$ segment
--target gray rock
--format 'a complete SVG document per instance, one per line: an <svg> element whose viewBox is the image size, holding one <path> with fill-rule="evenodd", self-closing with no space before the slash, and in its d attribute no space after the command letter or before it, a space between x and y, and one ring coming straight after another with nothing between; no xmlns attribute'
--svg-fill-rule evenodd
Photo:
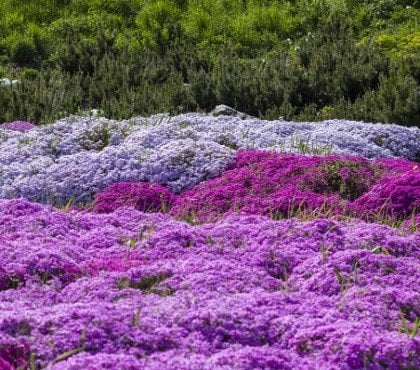
<svg viewBox="0 0 420 370"><path fill-rule="evenodd" d="M104 112L102 109L96 108L92 108L94 109L89 109L85 110L82 112L82 116L86 117L95 118L99 118L104 116Z"/></svg>
<svg viewBox="0 0 420 370"><path fill-rule="evenodd" d="M221 104L223 105L218 105L209 113L212 115L216 117L222 115L237 117L241 118L242 119L253 118L245 113L240 112L226 105Z"/></svg>

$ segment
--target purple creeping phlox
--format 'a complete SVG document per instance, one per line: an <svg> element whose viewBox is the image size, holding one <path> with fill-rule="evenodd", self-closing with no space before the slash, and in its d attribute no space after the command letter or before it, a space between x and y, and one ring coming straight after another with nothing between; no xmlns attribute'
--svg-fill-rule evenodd
<svg viewBox="0 0 420 370"><path fill-rule="evenodd" d="M20 199L0 201L0 365L2 369L27 368L47 368L58 370L106 368L119 369L318 369L415 369L420 367L419 346L419 326L420 232L400 232L387 226L353 219L345 222L321 218L311 221L300 221L295 218L278 221L259 215L231 215L216 222L194 226L162 213L145 213L133 208L120 208L111 213L67 212ZM254 155L244 153L237 163L248 163L245 157ZM273 156L266 161L277 161Z"/></svg>

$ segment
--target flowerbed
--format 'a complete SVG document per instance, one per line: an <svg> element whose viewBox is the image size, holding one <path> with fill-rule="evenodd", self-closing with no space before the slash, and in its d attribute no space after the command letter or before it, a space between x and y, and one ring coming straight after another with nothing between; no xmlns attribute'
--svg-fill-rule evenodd
<svg viewBox="0 0 420 370"><path fill-rule="evenodd" d="M420 129L399 127L395 125L370 124L348 121L327 121L320 123L293 123L282 121L264 121L223 116L213 117L201 114L188 114L172 117L161 115L118 122L109 120L74 117L61 120L54 124L22 132L0 129L0 198L24 197L34 201L62 206L70 201L77 204L91 201L96 193L112 183L124 181L145 181L168 186L173 192L179 192L222 173L232 161L237 149L266 149L307 154L338 154L361 155L369 158L382 157L404 157L412 160L420 158Z"/></svg>
<svg viewBox="0 0 420 370"><path fill-rule="evenodd" d="M356 221L344 223L320 218L310 222L300 222L295 219L275 221L259 216L231 216L217 223L192 226L162 214L150 214L124 208L107 215L75 212L65 213L23 200L1 200L0 205L1 265L0 342L29 347L35 356L37 364L58 369L84 368L97 363L123 369L140 367L155 368L307 368L416 367L420 364L417 356L419 343L414 327L418 324L419 293L414 288L420 277L418 266L420 233L403 234L388 227ZM29 362L28 352L22 351L23 359Z"/></svg>
<svg viewBox="0 0 420 370"><path fill-rule="evenodd" d="M211 221L232 213L265 215L284 218L299 214L314 215L345 215L359 217L369 220L376 219L394 220L411 218L420 207L420 172L416 163L399 159L389 159L367 160L362 157L336 156L312 156L284 155L273 152L255 151L238 152L235 164L220 176L198 185L191 189L180 194L176 199L172 212L175 216L185 218L192 217L199 222Z"/></svg>
<svg viewBox="0 0 420 370"><path fill-rule="evenodd" d="M420 367L419 315L420 243L420 174L417 163L420 129L337 121L297 124L188 114L171 118L163 115L123 122L69 118L52 125L23 132L0 128L0 369L218 369L415 369ZM329 147L296 140L309 132L320 140L329 139ZM344 138L354 134L353 142Z"/></svg>

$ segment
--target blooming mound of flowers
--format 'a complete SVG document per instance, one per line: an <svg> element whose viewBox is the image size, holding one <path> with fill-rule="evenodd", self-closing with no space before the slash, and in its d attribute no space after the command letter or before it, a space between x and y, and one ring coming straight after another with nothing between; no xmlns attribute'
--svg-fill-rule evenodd
<svg viewBox="0 0 420 370"><path fill-rule="evenodd" d="M168 210L177 218L196 222L211 222L231 214L265 215L274 218L285 218L301 213L324 215L343 215L359 217L368 220L383 218L387 220L399 220L412 218L420 207L420 172L416 163L402 159L383 159L369 160L362 157L346 156L306 156L280 153L269 151L239 151L233 164L218 177L204 182L176 195L161 186L157 187L146 183L118 183L111 185L97 194L94 203L94 212L111 212L120 207L132 207L144 211L164 212Z"/></svg>
<svg viewBox="0 0 420 370"><path fill-rule="evenodd" d="M307 223L293 219L277 221L261 216L230 216L216 223L193 226L161 213L146 213L130 208L121 208L112 213L66 212L24 200L0 200L0 363L5 369L27 364L55 369L75 369L101 366L117 369L218 369L283 368L287 369L416 368L420 366L418 351L420 343L417 334L420 293L416 287L419 280L420 233L401 233L387 226L359 221L340 222L321 218Z"/></svg>
<svg viewBox="0 0 420 370"><path fill-rule="evenodd" d="M237 149L268 149L280 152L297 152L303 154L329 154L362 155L367 158L386 157L404 157L411 160L420 159L420 128L407 128L394 125L371 124L351 121L335 120L316 123L295 123L283 121L264 121L252 118L244 119L226 116L213 117L203 114L186 114L173 117L158 115L146 119L141 117L119 122L101 118L71 117L58 121L54 124L35 128L25 132L7 130L0 130L0 198L10 198L24 197L30 200L59 206L72 202L76 204L90 202L98 191L115 182L148 182L167 186L173 191L178 193L203 181L220 175L233 160Z"/></svg>
<svg viewBox="0 0 420 370"><path fill-rule="evenodd" d="M108 213L122 207L131 207L144 212L160 212L170 208L174 200L175 196L170 190L160 185L145 183L115 183L107 187L106 190L101 192L96 196L93 210L98 213Z"/></svg>
<svg viewBox="0 0 420 370"><path fill-rule="evenodd" d="M373 215L382 214L386 214L392 217L406 217L413 216L420 211L420 172L415 165L414 170L406 172L400 176L392 177L390 176L372 187L370 191L359 198L352 204L357 214L368 214L372 220Z"/></svg>

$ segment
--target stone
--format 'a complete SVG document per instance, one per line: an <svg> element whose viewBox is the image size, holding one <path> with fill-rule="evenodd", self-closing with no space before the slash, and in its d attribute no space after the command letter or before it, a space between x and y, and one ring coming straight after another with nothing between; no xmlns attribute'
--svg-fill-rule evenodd
<svg viewBox="0 0 420 370"><path fill-rule="evenodd" d="M8 78L3 78L1 79L0 80L0 87L6 88L9 87L14 86L18 84L20 84L20 80L11 80Z"/></svg>
<svg viewBox="0 0 420 370"><path fill-rule="evenodd" d="M242 119L252 118L251 116L245 113L240 112L226 105L221 104L223 105L218 105L209 113L212 115L216 117L222 115L237 117L241 118Z"/></svg>

